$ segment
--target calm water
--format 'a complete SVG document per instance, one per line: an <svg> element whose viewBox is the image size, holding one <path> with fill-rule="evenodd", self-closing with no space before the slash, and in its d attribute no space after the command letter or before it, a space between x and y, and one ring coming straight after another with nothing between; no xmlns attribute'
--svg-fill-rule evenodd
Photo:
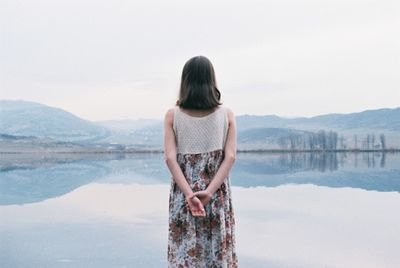
<svg viewBox="0 0 400 268"><path fill-rule="evenodd" d="M168 200L170 175L164 163L162 154L112 155L88 155L75 154L46 156L34 155L0 155L0 267L166 267ZM232 191L236 221L237 252L240 267L313 268L350 267L400 267L400 158L400 154L296 154L240 153L231 174Z"/></svg>

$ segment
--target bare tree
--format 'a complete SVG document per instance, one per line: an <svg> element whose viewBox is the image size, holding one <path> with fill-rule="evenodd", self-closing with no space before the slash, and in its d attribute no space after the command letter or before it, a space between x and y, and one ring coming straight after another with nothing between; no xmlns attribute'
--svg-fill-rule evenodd
<svg viewBox="0 0 400 268"><path fill-rule="evenodd" d="M315 146L314 141L314 136L313 134L309 134L308 137L309 148L310 150L314 150L315 147L313 146Z"/></svg>
<svg viewBox="0 0 400 268"><path fill-rule="evenodd" d="M346 149L346 146L344 141L344 137L345 136L341 135L339 141L340 139L340 148L342 149Z"/></svg>
<svg viewBox="0 0 400 268"><path fill-rule="evenodd" d="M318 142L319 144L321 149L326 150L326 135L324 130L320 130L319 132L318 130Z"/></svg>
<svg viewBox="0 0 400 268"><path fill-rule="evenodd" d="M382 134L380 134L380 137L381 149L386 149L386 141L385 136L382 132Z"/></svg>
<svg viewBox="0 0 400 268"><path fill-rule="evenodd" d="M366 149L370 149L370 134L367 134L366 142L365 147Z"/></svg>
<svg viewBox="0 0 400 268"><path fill-rule="evenodd" d="M337 132L331 131L329 131L329 137L328 135L329 139L328 138L329 142L329 149L332 150L336 150L337 148L338 139L338 135Z"/></svg>
<svg viewBox="0 0 400 268"><path fill-rule="evenodd" d="M357 149L358 147L358 138L357 134L354 134L354 149Z"/></svg>
<svg viewBox="0 0 400 268"><path fill-rule="evenodd" d="M375 149L375 134L373 134L375 133L371 134L371 143L372 149Z"/></svg>

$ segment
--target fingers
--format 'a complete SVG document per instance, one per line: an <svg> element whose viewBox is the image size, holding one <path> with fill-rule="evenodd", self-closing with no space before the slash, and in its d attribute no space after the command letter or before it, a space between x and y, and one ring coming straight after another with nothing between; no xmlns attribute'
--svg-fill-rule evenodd
<svg viewBox="0 0 400 268"><path fill-rule="evenodd" d="M199 205L193 207L192 211L196 212L197 213L201 213L205 212L205 210L201 202L200 204L197 204Z"/></svg>
<svg viewBox="0 0 400 268"><path fill-rule="evenodd" d="M204 210L195 210L197 211L192 211L192 215L195 216L205 216L206 215Z"/></svg>
<svg viewBox="0 0 400 268"><path fill-rule="evenodd" d="M191 194L189 197L188 195L187 201L189 205L189 208L193 216L205 216L206 214L203 203L200 199L196 198L196 193L199 193L200 192L198 192Z"/></svg>
<svg viewBox="0 0 400 268"><path fill-rule="evenodd" d="M200 210L194 209L192 210L191 211L192 215L195 216L199 216L203 215L204 212Z"/></svg>
<svg viewBox="0 0 400 268"><path fill-rule="evenodd" d="M202 209L196 210L196 216L205 216L205 212L204 208L200 208Z"/></svg>
<svg viewBox="0 0 400 268"><path fill-rule="evenodd" d="M191 204L190 207L189 206L191 212L193 216L205 216L205 210L201 203L199 204Z"/></svg>

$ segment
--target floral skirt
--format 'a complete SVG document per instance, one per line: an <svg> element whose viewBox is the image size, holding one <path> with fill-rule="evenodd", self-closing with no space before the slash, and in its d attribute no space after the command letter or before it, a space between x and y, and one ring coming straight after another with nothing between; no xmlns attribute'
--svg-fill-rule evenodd
<svg viewBox="0 0 400 268"><path fill-rule="evenodd" d="M237 256L235 250L235 222L230 185L230 180L228 176L205 207L206 217L193 217L187 204L183 193L172 178L169 199L169 224L168 247L168 267L181 268L185 267L206 268L233 268L238 267ZM213 178L224 158L224 153L222 149L208 152L195 154L178 154L177 159L185 177L194 192L205 189Z"/></svg>

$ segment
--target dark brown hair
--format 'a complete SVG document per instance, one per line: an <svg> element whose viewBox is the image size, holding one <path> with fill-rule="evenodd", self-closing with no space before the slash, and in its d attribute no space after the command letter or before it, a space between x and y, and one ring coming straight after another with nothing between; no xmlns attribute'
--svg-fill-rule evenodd
<svg viewBox="0 0 400 268"><path fill-rule="evenodd" d="M210 109L222 104L220 101L221 94L217 87L215 73L213 66L209 59L203 56L197 56L188 60L185 64L182 73L179 97L176 103L179 107L190 109Z"/></svg>

